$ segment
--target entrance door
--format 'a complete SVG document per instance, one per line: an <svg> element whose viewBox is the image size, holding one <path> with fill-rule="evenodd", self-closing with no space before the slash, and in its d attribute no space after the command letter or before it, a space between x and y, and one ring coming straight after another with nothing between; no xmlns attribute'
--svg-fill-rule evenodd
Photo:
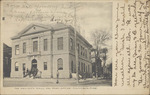
<svg viewBox="0 0 150 95"><path fill-rule="evenodd" d="M35 78L38 72L37 65L37 61L38 60L34 59L32 61L31 74L33 74L34 79Z"/></svg>
<svg viewBox="0 0 150 95"><path fill-rule="evenodd" d="M38 69L37 68L37 64L36 63L32 63L32 68Z"/></svg>
<svg viewBox="0 0 150 95"><path fill-rule="evenodd" d="M33 69L37 69L37 61L38 60L34 59L32 61L31 71Z"/></svg>

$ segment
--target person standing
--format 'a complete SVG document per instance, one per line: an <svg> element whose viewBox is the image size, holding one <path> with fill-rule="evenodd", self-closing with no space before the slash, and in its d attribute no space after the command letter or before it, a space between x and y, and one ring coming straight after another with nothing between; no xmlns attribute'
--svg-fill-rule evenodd
<svg viewBox="0 0 150 95"><path fill-rule="evenodd" d="M28 75L29 71L27 67L26 73L27 73Z"/></svg>
<svg viewBox="0 0 150 95"><path fill-rule="evenodd" d="M25 70L23 70L23 77L25 77Z"/></svg>
<svg viewBox="0 0 150 95"><path fill-rule="evenodd" d="M58 78L59 80L59 71L57 69L57 79L56 83L58 84L59 82Z"/></svg>

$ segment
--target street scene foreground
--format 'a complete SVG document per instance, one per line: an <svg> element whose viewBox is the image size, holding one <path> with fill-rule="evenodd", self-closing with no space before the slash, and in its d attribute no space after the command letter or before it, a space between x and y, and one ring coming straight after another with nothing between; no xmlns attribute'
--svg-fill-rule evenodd
<svg viewBox="0 0 150 95"><path fill-rule="evenodd" d="M87 86L85 87L90 86L112 86L112 80L110 79L94 79L90 78L85 80L79 80L79 81L78 85L75 79L59 79L57 84L57 79L24 79L4 78L3 82L3 86L6 87L41 87L56 86Z"/></svg>

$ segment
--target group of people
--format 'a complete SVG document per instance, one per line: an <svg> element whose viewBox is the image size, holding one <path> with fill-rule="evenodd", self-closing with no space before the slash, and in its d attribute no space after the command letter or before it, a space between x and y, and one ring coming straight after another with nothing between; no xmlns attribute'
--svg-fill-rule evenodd
<svg viewBox="0 0 150 95"><path fill-rule="evenodd" d="M30 76L28 77L32 78L30 77L36 78L41 77L41 72L36 68L32 68L30 72L27 67L26 72L24 69L23 74L24 77ZM38 77L37 75L39 71L40 75Z"/></svg>

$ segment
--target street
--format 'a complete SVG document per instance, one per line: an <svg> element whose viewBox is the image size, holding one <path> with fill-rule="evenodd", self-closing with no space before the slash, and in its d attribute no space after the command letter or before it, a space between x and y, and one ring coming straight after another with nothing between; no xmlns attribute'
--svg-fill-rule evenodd
<svg viewBox="0 0 150 95"><path fill-rule="evenodd" d="M59 83L57 85L56 81L57 83L57 79L29 79L31 78L27 79L23 78L24 79L14 78L4 78L3 85L5 87L43 87L58 86L87 86L85 87L90 86L111 86L112 84L112 80L110 79L104 79L106 80L102 79L100 81L100 79L98 80L90 78L85 80L79 80L79 81L78 85L75 79L59 79Z"/></svg>

